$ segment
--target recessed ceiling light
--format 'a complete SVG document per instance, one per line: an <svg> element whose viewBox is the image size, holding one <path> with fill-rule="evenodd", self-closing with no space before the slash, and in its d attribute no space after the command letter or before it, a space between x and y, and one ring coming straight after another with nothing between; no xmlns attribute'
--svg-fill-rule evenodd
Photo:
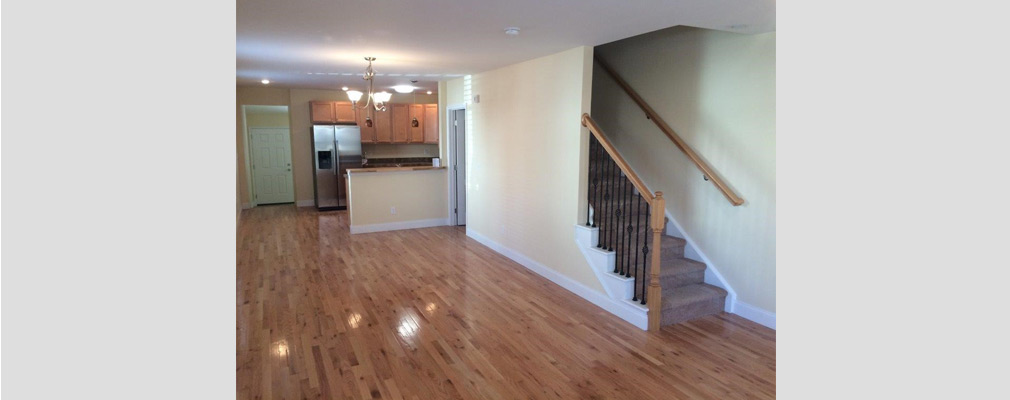
<svg viewBox="0 0 1010 400"><path fill-rule="evenodd" d="M261 83L265 85L270 83L271 82L267 79L263 79L262 81L261 79Z"/></svg>
<svg viewBox="0 0 1010 400"><path fill-rule="evenodd" d="M508 35L513 36L517 36L519 33L520 29L517 27L507 27L509 28L505 28L505 33Z"/></svg>
<svg viewBox="0 0 1010 400"><path fill-rule="evenodd" d="M432 94L432 91L428 90L430 91L427 91L427 94L430 95Z"/></svg>
<svg viewBox="0 0 1010 400"><path fill-rule="evenodd" d="M343 86L342 89L343 91L347 91L350 89L346 86Z"/></svg>
<svg viewBox="0 0 1010 400"><path fill-rule="evenodd" d="M392 87L396 92L401 93L409 93L413 92L414 88L413 86L407 85L398 85L393 87Z"/></svg>

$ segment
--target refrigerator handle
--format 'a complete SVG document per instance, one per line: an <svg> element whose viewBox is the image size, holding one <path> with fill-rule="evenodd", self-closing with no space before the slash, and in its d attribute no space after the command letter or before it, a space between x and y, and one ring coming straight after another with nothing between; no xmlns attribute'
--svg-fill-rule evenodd
<svg viewBox="0 0 1010 400"><path fill-rule="evenodd" d="M335 163L333 165L333 173L335 176L338 175L338 171L340 163L339 146L339 141L335 139L334 144L334 155L335 155L334 159Z"/></svg>

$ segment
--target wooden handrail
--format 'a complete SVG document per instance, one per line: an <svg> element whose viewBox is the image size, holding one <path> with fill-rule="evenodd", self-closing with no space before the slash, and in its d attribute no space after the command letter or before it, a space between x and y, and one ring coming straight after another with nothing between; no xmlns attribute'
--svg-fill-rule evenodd
<svg viewBox="0 0 1010 400"><path fill-rule="evenodd" d="M712 169L705 161L701 159L689 145L681 139L649 105L607 64L597 56L593 58L639 106L646 114L647 118L651 119L674 143L703 173L724 195L734 206L738 206L744 203L744 200L735 193Z"/></svg>
<svg viewBox="0 0 1010 400"><path fill-rule="evenodd" d="M606 151L633 184L641 195L647 199L651 203L655 197L653 194L623 158L588 113L584 113L581 120L582 125L588 128Z"/></svg>

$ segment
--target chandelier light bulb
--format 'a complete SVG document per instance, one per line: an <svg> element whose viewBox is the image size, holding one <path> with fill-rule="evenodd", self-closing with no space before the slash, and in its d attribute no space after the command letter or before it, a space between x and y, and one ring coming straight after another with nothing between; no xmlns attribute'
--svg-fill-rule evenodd
<svg viewBox="0 0 1010 400"><path fill-rule="evenodd" d="M352 103L355 103L359 101L363 94L362 92L353 90L350 90L346 92L349 99Z"/></svg>
<svg viewBox="0 0 1010 400"><path fill-rule="evenodd" d="M374 100L379 103L384 103L390 100L391 98L391 93L389 93L384 91L382 92L374 93L373 96L373 100Z"/></svg>

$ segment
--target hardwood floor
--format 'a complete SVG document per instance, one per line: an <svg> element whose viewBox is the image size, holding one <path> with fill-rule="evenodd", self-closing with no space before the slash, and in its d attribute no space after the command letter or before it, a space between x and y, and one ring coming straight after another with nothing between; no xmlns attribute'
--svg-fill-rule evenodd
<svg viewBox="0 0 1010 400"><path fill-rule="evenodd" d="M663 328L657 335L642 331L465 236L464 228L446 227L350 235L346 211L319 213L315 209L281 205L244 210L238 240L237 295L237 391L239 399L427 399L578 399L775 398L775 331L730 314L722 314Z"/></svg>

